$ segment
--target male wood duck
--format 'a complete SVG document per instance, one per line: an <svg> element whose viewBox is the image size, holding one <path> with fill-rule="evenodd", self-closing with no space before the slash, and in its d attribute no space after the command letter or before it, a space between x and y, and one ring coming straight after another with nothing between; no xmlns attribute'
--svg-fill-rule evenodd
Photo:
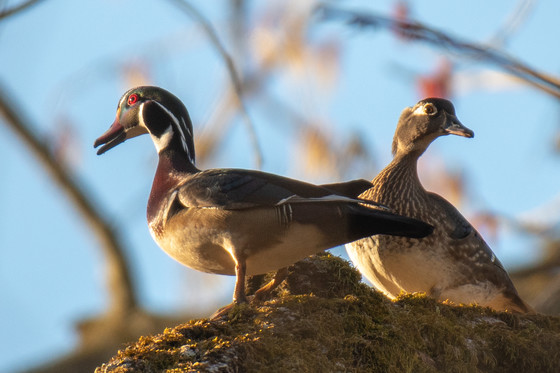
<svg viewBox="0 0 560 373"><path fill-rule="evenodd" d="M169 92L158 87L142 86L127 91L119 101L115 120L110 129L95 141L94 147L101 146L97 154L102 154L126 140L142 134L150 134L158 153L159 160L147 206L147 220L152 237L161 248L174 259L191 268L205 272L237 276L233 299L234 303L246 302L245 287L245 276L281 269L311 254L364 237L379 233L421 237L431 233L432 227L422 222L394 214L369 203L369 208L360 204L365 202L351 198L372 185L365 180L319 186L259 171L232 169L213 169L202 171L196 168L192 124L187 110L180 100Z"/></svg>
<svg viewBox="0 0 560 373"><path fill-rule="evenodd" d="M465 127L457 118L452 103L444 99L430 98L419 101L414 107L404 109L399 119L392 146L394 160L372 180L373 186L358 197L386 205L397 213L419 219L434 226L434 233L422 239L384 236L374 236L345 245L349 256L365 277L378 289L391 298L396 298L400 293L424 292L428 295L441 301L449 300L455 303L469 304L474 303L501 311L532 312L531 308L519 296L505 269L481 236L453 205L437 194L426 191L420 182L417 172L417 160L437 137L452 134L469 138L474 136L473 131Z"/></svg>

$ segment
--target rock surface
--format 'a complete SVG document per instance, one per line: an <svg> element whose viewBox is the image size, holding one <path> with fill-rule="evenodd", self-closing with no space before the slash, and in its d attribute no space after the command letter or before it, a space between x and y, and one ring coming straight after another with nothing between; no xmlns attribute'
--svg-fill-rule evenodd
<svg viewBox="0 0 560 373"><path fill-rule="evenodd" d="M455 306L438 303L422 295L406 295L394 302L360 282L360 276L346 261L323 253L293 265L289 278L280 289L278 296L259 305L247 305L234 308L226 320L192 320L182 325L165 329L161 334L143 337L119 352L108 362L97 368L96 372L363 372L558 372L560 368L560 318L541 315L517 315L497 312L474 306Z"/></svg>

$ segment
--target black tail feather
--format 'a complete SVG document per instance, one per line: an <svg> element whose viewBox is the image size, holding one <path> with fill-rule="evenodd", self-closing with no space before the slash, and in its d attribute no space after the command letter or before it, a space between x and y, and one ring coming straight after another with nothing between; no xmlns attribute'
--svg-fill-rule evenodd
<svg viewBox="0 0 560 373"><path fill-rule="evenodd" d="M434 228L430 225L419 220L399 215L386 211L370 209L360 206L351 206L351 211L348 215L347 226L347 230L350 237L355 240L365 237L377 234L381 234L414 238L422 238L432 233Z"/></svg>
<svg viewBox="0 0 560 373"><path fill-rule="evenodd" d="M324 234L325 245L332 247L354 241L374 235L381 234L419 238L425 237L433 232L433 226L418 220L398 215L389 211L367 207L356 203L319 203L305 204L299 203L289 205L290 217L295 222L305 225L309 224L317 226Z"/></svg>

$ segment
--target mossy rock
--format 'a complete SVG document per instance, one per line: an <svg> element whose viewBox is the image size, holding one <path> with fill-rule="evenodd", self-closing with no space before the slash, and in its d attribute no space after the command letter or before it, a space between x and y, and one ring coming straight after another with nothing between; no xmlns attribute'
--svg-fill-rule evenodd
<svg viewBox="0 0 560 373"><path fill-rule="evenodd" d="M193 320L173 328L168 328L161 334L142 338L121 351L107 363L95 372L367 372L558 372L560 368L560 318L540 315L517 315L496 312L475 306L454 306L438 303L422 295L406 295L393 302L361 283L359 274L341 259L326 254L316 256L296 265L278 297L259 305L248 305L234 308L227 320Z"/></svg>

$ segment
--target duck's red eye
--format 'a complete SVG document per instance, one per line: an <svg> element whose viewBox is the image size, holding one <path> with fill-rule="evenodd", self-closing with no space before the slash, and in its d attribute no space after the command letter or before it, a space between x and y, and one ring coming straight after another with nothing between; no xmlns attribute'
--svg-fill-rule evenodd
<svg viewBox="0 0 560 373"><path fill-rule="evenodd" d="M136 94L131 94L128 98L127 102L129 106L130 105L134 105L138 100L138 95Z"/></svg>

